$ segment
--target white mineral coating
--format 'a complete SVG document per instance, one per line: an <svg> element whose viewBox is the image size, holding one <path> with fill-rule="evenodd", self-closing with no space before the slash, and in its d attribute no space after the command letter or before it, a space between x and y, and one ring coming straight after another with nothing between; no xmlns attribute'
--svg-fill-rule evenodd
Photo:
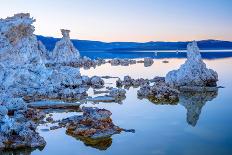
<svg viewBox="0 0 232 155"><path fill-rule="evenodd" d="M27 108L26 104L23 100L22 98L12 98L8 96L9 97L3 98L1 98L0 101L1 103L0 104L6 107L8 111L13 111L22 110L26 110Z"/></svg>
<svg viewBox="0 0 232 155"><path fill-rule="evenodd" d="M0 122L8 113L8 109L4 106L0 105Z"/></svg>
<svg viewBox="0 0 232 155"><path fill-rule="evenodd" d="M54 63L62 63L66 64L78 61L78 60L80 56L79 52L74 46L70 39L69 34L70 31L68 30L61 29L61 32L63 36L60 41L57 42L53 51L51 55L51 58Z"/></svg>
<svg viewBox="0 0 232 155"><path fill-rule="evenodd" d="M26 14L20 13L22 14L17 14L12 17L9 17L5 19L0 19L0 66L1 70L0 71L1 89L18 94L21 90L21 92L27 87L36 88L41 86L47 79L48 74L49 76L50 71L46 69L44 64L45 56L47 52L42 43L38 41L35 35L33 34L34 30L34 26L31 25L35 20L32 18L30 18L30 14Z"/></svg>
<svg viewBox="0 0 232 155"><path fill-rule="evenodd" d="M216 86L216 82L218 81L218 76L216 72L211 69L208 69L202 59L196 42L195 41L193 42L188 44L187 49L187 59L183 65L177 70L175 70L168 72L165 78L165 82L169 85L173 87L190 86L197 86L201 87L210 86Z"/></svg>
<svg viewBox="0 0 232 155"><path fill-rule="evenodd" d="M69 87L74 86L78 87L79 86L82 84L82 80L81 75L79 69L80 68L75 68L67 66L60 66L54 69L50 78L52 85L60 87L62 85Z"/></svg>
<svg viewBox="0 0 232 155"><path fill-rule="evenodd" d="M34 30L34 26L32 24L35 20L32 18L30 18L30 14L26 14L20 13L22 14L16 14L12 17L9 17L5 19L0 19L0 62L3 63L7 64L7 66L14 66L14 67L22 65L29 62L34 61L32 62L42 63L41 53L47 52L42 48L38 48L39 46L41 47L41 43L38 42L35 35L33 34Z"/></svg>
<svg viewBox="0 0 232 155"><path fill-rule="evenodd" d="M56 66L53 68L47 68L45 64L50 55L43 44L39 41L33 33L35 28L32 24L35 20L29 16L31 14L25 14L17 14L12 17L9 17L5 19L0 19L0 99L0 148L9 149L21 147L36 147L45 145L45 141L36 131L36 126L31 120L34 118L27 118L27 116L35 116L31 114L27 115L28 110L27 105L21 97L35 96L64 97L72 97L79 98L84 95L86 95L86 89L82 86L83 82L88 82L88 79L85 77L82 79L78 68L74 68L65 66ZM57 63L61 64L65 61L70 60L79 59L79 54L71 42L69 36L69 31L65 30L62 30L63 37L57 44L53 53L57 53L57 55L53 55ZM13 116L9 116L8 113L13 113ZM10 144L6 143L10 140ZM63 61L59 62L62 58Z"/></svg>

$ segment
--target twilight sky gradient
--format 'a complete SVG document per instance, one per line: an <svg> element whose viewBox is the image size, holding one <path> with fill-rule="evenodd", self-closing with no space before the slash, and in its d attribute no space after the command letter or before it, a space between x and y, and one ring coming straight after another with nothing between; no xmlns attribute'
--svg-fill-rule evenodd
<svg viewBox="0 0 232 155"><path fill-rule="evenodd" d="M0 7L0 18L5 18L19 12L29 12L38 21L34 24L36 28L36 34L40 34L46 36L61 37L60 32L60 28L66 28L71 30L71 37L77 39L98 40L111 42L112 41L138 41L142 42L151 41L181 41L190 40L211 39L232 40L232 0L1 0Z"/></svg>

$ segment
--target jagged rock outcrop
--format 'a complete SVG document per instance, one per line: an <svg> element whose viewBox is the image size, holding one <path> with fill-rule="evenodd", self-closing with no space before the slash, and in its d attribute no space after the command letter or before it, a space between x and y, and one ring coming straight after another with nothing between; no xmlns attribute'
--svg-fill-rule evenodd
<svg viewBox="0 0 232 155"><path fill-rule="evenodd" d="M1 89L17 95L25 93L25 89L30 88L37 88L42 86L51 72L47 70L44 64L46 52L47 52L41 42L37 41L36 36L33 34L34 30L34 26L31 25L35 20L29 16L31 14L26 14L20 13L22 14L16 14L12 17L9 17L5 19L1 19L0 22L0 69L1 67L0 73Z"/></svg>
<svg viewBox="0 0 232 155"><path fill-rule="evenodd" d="M217 73L213 70L212 69L208 69L202 59L201 56L199 49L196 42L195 41L193 42L188 44L187 49L187 59L183 65L177 70L170 71L167 75L166 74L165 80L167 84L173 87L190 86L208 87L217 86L216 82L218 81L218 77Z"/></svg>
<svg viewBox="0 0 232 155"><path fill-rule="evenodd" d="M53 51L51 55L51 59L53 63L63 64L67 64L78 61L78 60L80 57L79 51L76 49L71 41L69 36L70 30L61 29L61 32L63 36L60 41L57 42Z"/></svg>

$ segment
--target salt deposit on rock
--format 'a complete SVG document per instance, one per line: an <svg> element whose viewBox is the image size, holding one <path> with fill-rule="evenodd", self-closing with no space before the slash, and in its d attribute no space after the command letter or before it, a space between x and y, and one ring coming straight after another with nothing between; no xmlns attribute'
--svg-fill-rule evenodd
<svg viewBox="0 0 232 155"><path fill-rule="evenodd" d="M173 87L190 86L197 86L201 87L210 86L217 86L216 82L218 81L218 76L216 72L211 69L208 69L202 59L196 42L195 41L193 42L188 44L187 49L187 59L183 65L177 70L170 71L167 75L166 74L165 80L167 84Z"/></svg>
<svg viewBox="0 0 232 155"><path fill-rule="evenodd" d="M69 63L78 61L78 60L80 56L79 51L76 49L71 41L69 36L70 30L61 29L61 32L63 36L60 41L57 42L53 51L51 55L51 58L54 63L62 63L67 64Z"/></svg>

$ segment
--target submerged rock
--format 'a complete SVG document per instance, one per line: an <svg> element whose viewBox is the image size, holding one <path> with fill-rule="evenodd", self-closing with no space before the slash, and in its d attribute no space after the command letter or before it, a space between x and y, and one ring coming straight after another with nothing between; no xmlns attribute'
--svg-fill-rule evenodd
<svg viewBox="0 0 232 155"><path fill-rule="evenodd" d="M207 87L205 86L213 87L217 85L216 82L218 81L218 77L217 73L213 70L207 68L201 57L199 49L196 42L195 41L193 42L188 44L187 49L188 50L187 55L187 59L183 65L177 70L170 71L167 75L166 74L165 80L167 84L173 87L192 86Z"/></svg>

